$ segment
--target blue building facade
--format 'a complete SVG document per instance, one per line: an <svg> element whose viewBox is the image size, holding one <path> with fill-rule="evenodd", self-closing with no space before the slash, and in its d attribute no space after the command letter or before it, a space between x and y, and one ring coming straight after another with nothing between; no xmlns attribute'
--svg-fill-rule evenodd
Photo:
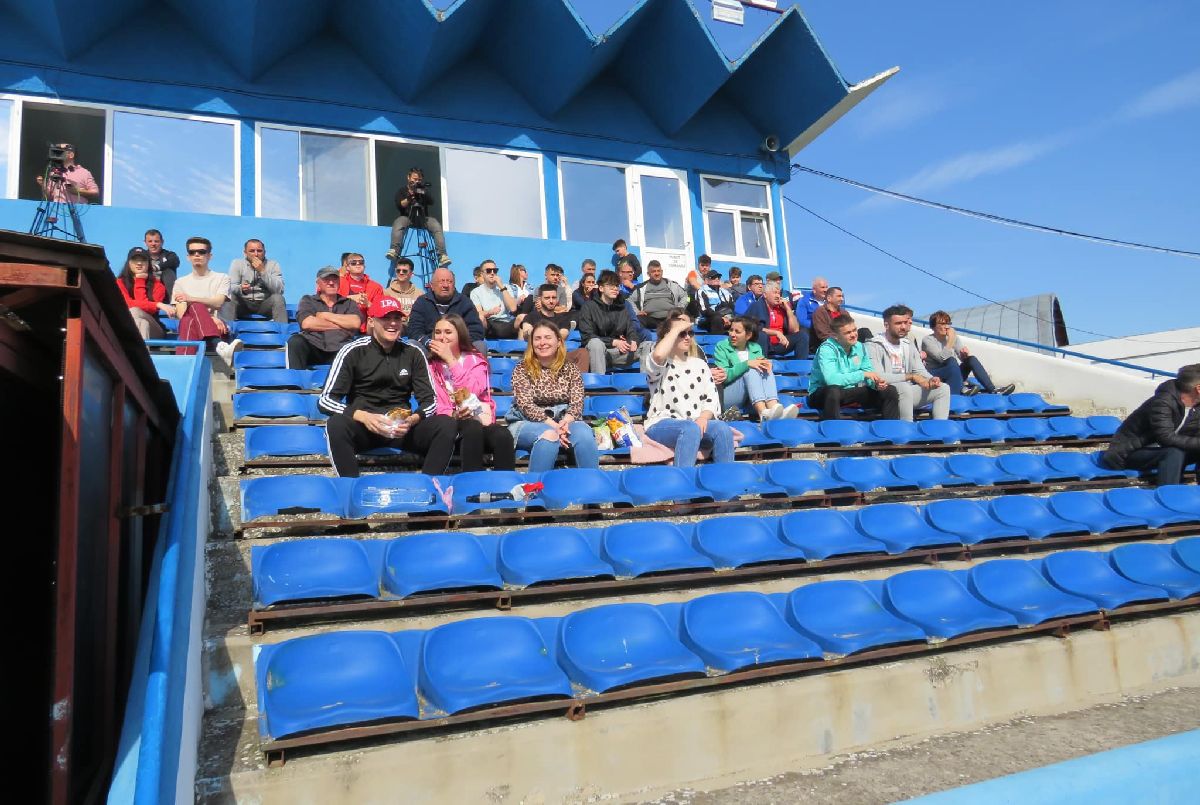
<svg viewBox="0 0 1200 805"><path fill-rule="evenodd" d="M119 0L0 0L0 227L26 231L33 218L48 142L69 141L100 184L102 202L84 209L86 239L105 246L114 263L153 226L177 252L190 234L210 237L218 270L241 253L243 240L260 237L285 270L291 299L310 290L314 270L350 250L363 252L378 279L385 271L394 193L410 166L421 166L430 180L460 282L483 258L526 265L535 280L546 263L559 263L574 277L586 256L606 265L617 237L679 279L707 252L720 270L736 263L748 274L789 269L781 186L789 177L789 157L887 78L888 73L852 87L838 74L797 8L719 0Z"/></svg>

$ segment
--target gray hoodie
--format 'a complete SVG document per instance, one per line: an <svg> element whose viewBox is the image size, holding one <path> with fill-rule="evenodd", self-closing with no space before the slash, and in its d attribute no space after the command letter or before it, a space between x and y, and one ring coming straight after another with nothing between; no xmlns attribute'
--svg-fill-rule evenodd
<svg viewBox="0 0 1200 805"><path fill-rule="evenodd" d="M867 342L866 346L873 365L878 373L890 384L904 383L910 374L916 374L927 378L931 376L925 367L915 343L909 339L901 339L899 346L903 371L899 372L895 371L891 355L888 350L889 344L885 346L885 334L879 334Z"/></svg>

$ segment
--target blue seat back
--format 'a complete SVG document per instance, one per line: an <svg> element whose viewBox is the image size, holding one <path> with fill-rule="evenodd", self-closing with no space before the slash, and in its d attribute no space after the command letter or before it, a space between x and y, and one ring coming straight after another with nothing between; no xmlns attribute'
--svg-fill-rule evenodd
<svg viewBox="0 0 1200 805"><path fill-rule="evenodd" d="M711 559L696 551L679 527L673 523L647 521L615 524L605 528L602 535L602 558L614 567L619 575L634 576L680 570L711 569L716 567Z"/></svg>
<svg viewBox="0 0 1200 805"><path fill-rule="evenodd" d="M512 584L526 586L545 582L592 578L610 578L614 576L613 568L599 558L588 541L576 528L561 526L544 526L511 531L501 537L499 547L499 569L504 580Z"/></svg>
<svg viewBox="0 0 1200 805"><path fill-rule="evenodd" d="M256 603L269 606L282 602L359 596L379 597L379 575L362 543L354 539L311 538L273 544L255 550L253 579Z"/></svg>
<svg viewBox="0 0 1200 805"><path fill-rule="evenodd" d="M563 618L559 626L559 661L574 681L586 688L600 692L647 680L678 677L697 677L705 675L704 662L680 643L674 631L655 607L645 604L634 603L600 606L572 613Z"/></svg>
<svg viewBox="0 0 1200 805"><path fill-rule="evenodd" d="M308 425L275 425L244 429L244 458L250 460L266 457L284 457L327 454L328 450L324 428Z"/></svg>
<svg viewBox="0 0 1200 805"><path fill-rule="evenodd" d="M391 594L404 597L424 592L441 592L465 589L501 589L503 583L495 565L494 558L487 553L475 535L451 532L426 532L402 536L389 541L384 557L383 568L383 585Z"/></svg>
<svg viewBox="0 0 1200 805"><path fill-rule="evenodd" d="M764 594L753 592L726 592L703 596L692 600L682 606L680 635L685 646L702 658L707 666L725 671L822 657L821 647L812 640L801 635L787 623L782 614Z"/></svg>

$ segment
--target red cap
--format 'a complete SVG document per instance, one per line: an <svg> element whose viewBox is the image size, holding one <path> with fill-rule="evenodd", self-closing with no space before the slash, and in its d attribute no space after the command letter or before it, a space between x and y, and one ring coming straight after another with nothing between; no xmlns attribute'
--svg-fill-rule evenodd
<svg viewBox="0 0 1200 805"><path fill-rule="evenodd" d="M398 301L391 296L383 295L372 303L368 311L369 318L381 318L391 313L398 313L403 317L404 313Z"/></svg>

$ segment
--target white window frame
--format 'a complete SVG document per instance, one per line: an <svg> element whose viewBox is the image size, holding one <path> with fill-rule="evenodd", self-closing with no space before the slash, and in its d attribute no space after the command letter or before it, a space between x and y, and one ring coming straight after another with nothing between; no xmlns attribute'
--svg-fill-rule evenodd
<svg viewBox="0 0 1200 805"><path fill-rule="evenodd" d="M234 206L231 215L240 216L242 205L240 120L233 118L171 112L130 106L107 104L66 99L4 93L0 93L0 99L15 101L13 115L10 119L9 156L10 168L5 197L15 199L18 188L17 175L10 169L13 164L20 165L20 137L24 105L28 103L43 106L62 106L66 108L100 109L104 112L104 149L101 170L102 205L111 207L112 182L114 114L120 112L226 125L230 128L233 145L233 157L232 161Z"/></svg>
<svg viewBox="0 0 1200 805"><path fill-rule="evenodd" d="M772 196L772 184L767 181L700 173L701 209L705 241L708 254L715 259L738 262L744 264L767 265L777 265L778 261L775 230L776 214ZM706 199L706 179L728 182L734 182L762 186L765 192L767 207L760 207L714 203L709 203ZM741 217L743 213L754 215L766 215L768 240L770 256L766 258L749 257L744 254L741 229ZM734 235L737 254L722 254L713 250L708 217L709 210L717 212L730 213L734 215Z"/></svg>
<svg viewBox="0 0 1200 805"><path fill-rule="evenodd" d="M565 198L562 167L563 162L619 168L624 171L625 181L626 211L627 215L625 234L618 236L630 239L633 226L633 206L634 200L628 171L635 167L628 163L572 157L560 156L557 161L556 169L559 205L560 238L567 241L567 227L565 205Z"/></svg>
<svg viewBox="0 0 1200 805"><path fill-rule="evenodd" d="M263 128L333 136L351 137L368 141L368 194L369 226L390 225L391 221L379 222L377 206L376 144L380 142L434 148L438 150L439 178L439 190L442 201L442 226L444 231L454 231L451 222L452 213L445 170L445 153L447 149L478 151L494 154L536 158L541 228L541 239L547 239L547 217L544 172L544 159L542 153L512 149L499 149L419 139L400 136L263 122L256 122L254 130L255 163L255 217L261 217L262 186L261 167L261 135ZM304 199L300 193L301 221L305 220ZM302 176L298 174L297 182L302 184Z"/></svg>

